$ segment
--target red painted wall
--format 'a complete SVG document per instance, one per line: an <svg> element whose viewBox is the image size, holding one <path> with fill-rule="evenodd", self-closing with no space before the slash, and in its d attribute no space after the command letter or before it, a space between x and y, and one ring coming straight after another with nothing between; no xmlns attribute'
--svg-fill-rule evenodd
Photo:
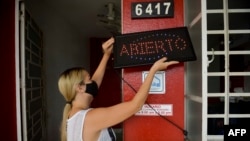
<svg viewBox="0 0 250 141"><path fill-rule="evenodd" d="M0 106L1 108L1 114L0 118L1 124L0 129L1 133L0 134L0 138L1 140L10 141L16 141L17 139L16 124L16 102L15 95L16 97L15 68L15 0L1 0L0 3L0 20L1 18L0 27L0 62L1 70L0 68L1 79L1 83L0 87L1 93L0 92L1 98Z"/></svg>
<svg viewBox="0 0 250 141"><path fill-rule="evenodd" d="M124 141L129 141L133 140L140 141L183 141L184 137L183 132L176 127L168 121L164 119L159 116L133 116L127 120L123 123L124 137ZM166 93L159 95L149 95L147 101L151 104L173 104L173 116L167 116L166 118L176 124L182 128L184 127L184 65L185 64L181 63L172 67L171 67L166 70ZM162 29L177 27L184 25L183 10L183 0L174 0L174 18L141 19L131 19L131 2L145 2L151 0L122 0L122 33L129 33ZM124 68L123 75L124 79L130 83L137 91L142 83L142 71L148 70L151 66L137 66L139 67ZM123 100L126 101L130 99L134 96L135 92L125 83L122 84L123 88Z"/></svg>
<svg viewBox="0 0 250 141"><path fill-rule="evenodd" d="M98 94L93 101L91 107L95 108L96 107L106 107L121 103L121 82L120 78L118 74L120 74L120 69L114 69L113 65L114 63L113 56L111 55L107 65L102 83L99 89L99 93ZM93 37L89 39L90 43L90 74L92 75L95 71L99 64L103 56L102 47L102 43L106 41L109 38L99 38ZM121 124L117 124L119 125L113 126L113 128L121 128Z"/></svg>

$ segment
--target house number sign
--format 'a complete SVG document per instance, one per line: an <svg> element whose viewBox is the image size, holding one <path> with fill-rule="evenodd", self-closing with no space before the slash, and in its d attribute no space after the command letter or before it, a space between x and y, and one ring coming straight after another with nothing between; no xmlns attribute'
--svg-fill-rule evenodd
<svg viewBox="0 0 250 141"><path fill-rule="evenodd" d="M131 7L131 13L132 19L141 18L164 18L162 17L172 18L174 15L174 5L173 0L168 0L166 1L143 2L132 2Z"/></svg>

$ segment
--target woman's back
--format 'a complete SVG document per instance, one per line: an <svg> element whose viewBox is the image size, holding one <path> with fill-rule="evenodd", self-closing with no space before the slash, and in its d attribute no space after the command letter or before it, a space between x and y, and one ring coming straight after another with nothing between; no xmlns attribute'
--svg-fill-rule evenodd
<svg viewBox="0 0 250 141"><path fill-rule="evenodd" d="M85 119L87 113L90 109L86 110L82 110L76 113L71 117L67 120L67 141L85 141L81 138L83 137L82 132L83 134L83 127ZM106 129L104 129L102 130L98 139L98 141L114 141L116 137L112 129L110 128ZM113 135L113 140L112 138Z"/></svg>

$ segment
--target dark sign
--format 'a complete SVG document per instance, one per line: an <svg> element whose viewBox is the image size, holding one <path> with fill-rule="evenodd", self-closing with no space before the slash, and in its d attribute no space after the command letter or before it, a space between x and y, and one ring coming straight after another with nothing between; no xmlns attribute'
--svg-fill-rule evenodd
<svg viewBox="0 0 250 141"><path fill-rule="evenodd" d="M169 17L173 17L174 15L174 5L173 0L166 0L168 1L144 2L132 2L131 7L131 16L133 19L138 18L154 18Z"/></svg>
<svg viewBox="0 0 250 141"><path fill-rule="evenodd" d="M157 60L165 56L168 58L168 61L175 60L182 62L188 61L192 61L196 60L196 56L193 47L188 31L186 27L177 27L179 28L174 28L159 30L142 32L132 33L115 36L114 59L114 67L117 68L142 65L153 64Z"/></svg>

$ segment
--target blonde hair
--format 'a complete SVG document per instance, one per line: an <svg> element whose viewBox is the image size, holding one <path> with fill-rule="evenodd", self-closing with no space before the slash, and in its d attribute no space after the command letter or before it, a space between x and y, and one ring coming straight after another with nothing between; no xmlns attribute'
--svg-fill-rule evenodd
<svg viewBox="0 0 250 141"><path fill-rule="evenodd" d="M85 69L80 67L75 67L77 68L71 68L65 71L60 75L58 83L59 90L61 94L62 94L66 101L66 104L64 108L63 115L63 116L60 129L61 135L61 141L66 141L67 139L67 121L69 113L72 107L71 102L74 100L76 93L75 89L77 85L83 83L83 81L88 74L86 70Z"/></svg>

